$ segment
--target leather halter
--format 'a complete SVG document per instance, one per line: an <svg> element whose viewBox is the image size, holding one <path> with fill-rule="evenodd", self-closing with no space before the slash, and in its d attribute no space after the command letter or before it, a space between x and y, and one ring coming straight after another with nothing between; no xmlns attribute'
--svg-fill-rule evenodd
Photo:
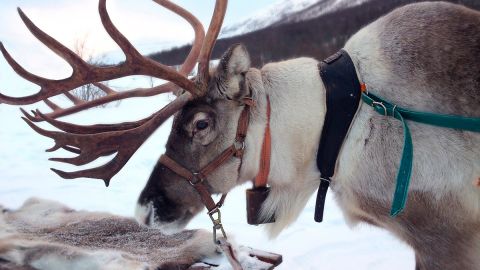
<svg viewBox="0 0 480 270"><path fill-rule="evenodd" d="M194 187L200 196L203 203L206 207L209 215L214 225L213 228L214 242L219 243L216 237L217 230L220 230L224 238L227 238L221 222L221 217L220 208L224 202L226 194L223 194L219 202L215 203L211 196L205 181L206 177L226 162L233 157L239 158L241 160L243 156L245 147L245 140L250 118L250 110L255 104L251 97L243 98L244 108L241 113L238 122L235 140L233 144L225 150L198 172L192 172L165 154L161 156L159 162L187 181ZM264 136L269 138L264 140L262 147L262 154L260 164L260 171L255 180L255 188L259 185L266 186L270 165L270 129L269 125L270 115L270 103L267 96L267 101L268 105L267 110L268 122ZM213 216L217 213L217 217Z"/></svg>
<svg viewBox="0 0 480 270"><path fill-rule="evenodd" d="M204 181L206 177L226 162L232 157L242 158L245 147L245 141L250 115L250 107L254 105L253 100L250 98L244 100L245 106L241 113L238 123L235 140L233 144L225 150L198 172L193 172L187 169L174 160L169 157L165 154L161 156L159 162L186 180L196 189L200 196L202 201L210 213L220 207L223 202L224 198L218 203L215 203L210 194L207 186Z"/></svg>

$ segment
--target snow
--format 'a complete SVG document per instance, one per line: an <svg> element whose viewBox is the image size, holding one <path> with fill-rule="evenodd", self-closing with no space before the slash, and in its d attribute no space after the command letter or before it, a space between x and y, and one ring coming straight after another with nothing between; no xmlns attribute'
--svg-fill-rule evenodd
<svg viewBox="0 0 480 270"><path fill-rule="evenodd" d="M66 170L74 170L74 167L48 161L48 157L58 157L71 156L66 152L47 153L43 150L52 146L52 141L37 134L20 119L21 115L17 107L0 104L0 119L1 123L0 138L0 204L10 208L17 208L28 198L33 196L56 200L67 204L73 208L94 211L106 211L125 216L132 216L137 198L158 158L163 151L170 127L170 121L161 127L138 151L127 164L113 179L109 188L105 188L102 181L89 179L63 180L47 168L53 167ZM351 229L345 224L343 217L330 192L327 199L324 222L320 224L313 221L315 195L310 200L297 221L280 235L277 239L269 240L261 227L251 226L246 223L245 198L246 185L237 188L230 193L222 210L223 221L228 234L240 244L282 254L285 262L277 269L369 269L414 269L414 255L410 249L385 231L364 225ZM147 99L142 98L123 101L117 106L111 105L103 109L94 109L62 119L82 124L93 123L106 123L136 120L147 116L159 109L174 97L165 95ZM123 85L122 89L138 86L149 86L150 80L144 77L134 77L111 82L113 86ZM201 214L191 222L188 228L198 228L211 229L211 224L207 215ZM56 101L64 105L68 103L65 99L57 98ZM106 159L102 159L94 164L102 164ZM47 125L39 124L43 127L53 129ZM27 109L36 108L31 106Z"/></svg>
<svg viewBox="0 0 480 270"><path fill-rule="evenodd" d="M221 33L222 38L234 36L247 33L265 28L271 25L278 25L290 22L297 22L310 19L342 9L359 5L370 0L278 0L266 8L261 10L242 19L237 23L224 27Z"/></svg>
<svg viewBox="0 0 480 270"><path fill-rule="evenodd" d="M319 0L280 0L275 2L266 8L261 10L242 19L238 23L234 23L233 25L224 27L221 33L221 37L228 37L246 33L261 29L266 27L277 22L289 14L299 11L313 4Z"/></svg>

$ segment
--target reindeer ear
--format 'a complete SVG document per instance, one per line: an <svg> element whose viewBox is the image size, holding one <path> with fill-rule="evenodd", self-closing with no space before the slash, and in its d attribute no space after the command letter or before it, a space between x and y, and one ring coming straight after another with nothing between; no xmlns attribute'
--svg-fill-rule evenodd
<svg viewBox="0 0 480 270"><path fill-rule="evenodd" d="M223 70L220 70L225 73L228 77L238 75L247 71L250 67L250 57L244 45L240 44L236 44L231 46L224 54L221 59L220 64L218 68Z"/></svg>
<svg viewBox="0 0 480 270"><path fill-rule="evenodd" d="M218 90L225 96L230 99L238 99L244 97L246 93L244 79L245 81L245 74L250 68L250 58L246 48L242 44L237 44L230 47L223 55L216 70L216 80L222 86Z"/></svg>

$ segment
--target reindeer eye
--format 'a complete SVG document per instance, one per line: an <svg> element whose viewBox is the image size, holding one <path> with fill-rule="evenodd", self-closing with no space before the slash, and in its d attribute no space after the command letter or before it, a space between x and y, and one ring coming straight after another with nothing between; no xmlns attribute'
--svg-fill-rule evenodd
<svg viewBox="0 0 480 270"><path fill-rule="evenodd" d="M195 123L195 126L197 130L202 130L206 129L209 125L209 122L206 120L200 120Z"/></svg>

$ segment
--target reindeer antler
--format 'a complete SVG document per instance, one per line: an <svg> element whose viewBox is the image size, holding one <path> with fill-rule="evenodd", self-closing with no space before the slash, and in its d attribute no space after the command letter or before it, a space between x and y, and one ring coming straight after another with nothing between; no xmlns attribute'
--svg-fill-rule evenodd
<svg viewBox="0 0 480 270"><path fill-rule="evenodd" d="M211 56L212 51L219 34L223 21L225 15L228 2L226 1L216 1L214 12L208 30L207 34L200 53L199 59L198 74L197 82L205 88L209 81L209 64Z"/></svg>
<svg viewBox="0 0 480 270"><path fill-rule="evenodd" d="M208 67L210 55L221 27L228 0L216 0L215 10L204 42L205 34L202 25L191 13L167 0L153 0L157 3L177 14L189 22L195 31L195 38L190 52L179 71L142 56L112 23L106 9L106 0L99 0L99 11L102 22L107 32L122 50L126 57L126 61L117 65L105 67L99 67L88 64L73 52L35 26L25 14L18 8L20 16L33 35L72 66L73 71L71 77L61 80L51 80L29 73L14 60L0 42L0 48L6 60L19 75L41 87L40 91L34 95L16 98L0 94L0 102L16 105L32 104L42 100L54 111L46 115L37 110L31 115L23 110L24 119L30 127L40 134L54 139L55 145L46 151L50 152L62 148L79 155L73 158L53 158L49 160L73 164L77 166L87 164L102 156L117 154L110 162L96 168L71 172L51 169L62 177L69 179L83 177L103 179L108 187L110 180L126 163L137 150L163 122L194 98L205 94L208 81ZM163 108L149 117L139 121L115 124L82 126L56 120L55 118L70 114L113 101L134 97L146 97L172 91L178 86L187 91ZM151 88L140 88L122 92L116 91L99 82L125 77L131 75L146 75L170 81L165 84ZM83 101L73 96L69 91L83 85L94 84L105 92L106 96L90 101ZM75 104L69 108L61 108L47 98L63 94ZM45 121L62 131L48 131L38 127L32 122ZM193 69L199 60L199 75L196 81L189 80L187 76Z"/></svg>

